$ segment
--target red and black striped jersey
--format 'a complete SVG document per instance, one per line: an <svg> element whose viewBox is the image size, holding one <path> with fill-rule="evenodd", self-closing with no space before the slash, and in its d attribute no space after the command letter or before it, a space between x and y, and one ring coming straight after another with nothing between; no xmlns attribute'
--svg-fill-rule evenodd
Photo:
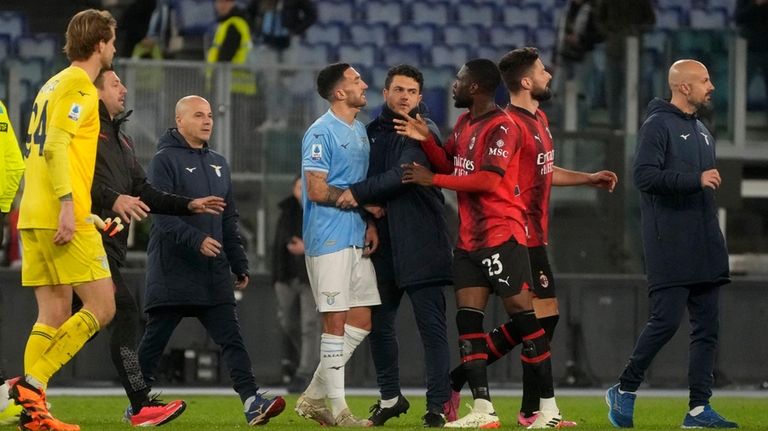
<svg viewBox="0 0 768 431"><path fill-rule="evenodd" d="M537 247L548 244L548 212L554 165L554 152L552 136L548 126L548 120L544 112L539 108L534 115L529 110L509 104L507 111L517 122L525 127L529 133L529 137L522 145L520 157L519 182L522 200L525 207L527 243L528 247Z"/></svg>

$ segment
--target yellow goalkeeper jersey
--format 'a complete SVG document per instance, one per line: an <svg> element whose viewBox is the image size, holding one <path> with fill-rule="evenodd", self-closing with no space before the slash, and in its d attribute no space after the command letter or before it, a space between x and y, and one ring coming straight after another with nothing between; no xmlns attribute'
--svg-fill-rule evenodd
<svg viewBox="0 0 768 431"><path fill-rule="evenodd" d="M57 229L60 208L59 197L54 190L54 182L62 179L53 178L46 161L45 150L46 136L51 127L62 129L73 136L67 149L71 193L73 198L76 230L93 229L93 225L85 221L91 210L91 188L94 172L98 138L100 128L97 90L87 73L81 68L72 66L63 70L48 80L38 93L33 106L24 148L26 168L24 192L22 196L18 228Z"/></svg>

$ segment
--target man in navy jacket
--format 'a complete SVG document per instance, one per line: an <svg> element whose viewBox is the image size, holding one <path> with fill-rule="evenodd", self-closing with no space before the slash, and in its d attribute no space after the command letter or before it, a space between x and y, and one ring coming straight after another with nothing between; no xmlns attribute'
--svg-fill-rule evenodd
<svg viewBox="0 0 768 431"><path fill-rule="evenodd" d="M158 150L150 163L149 176L151 182L157 189L170 193L193 197L210 194L224 198L226 206L221 217L207 214L184 216L154 215L148 248L148 266L144 309L149 317L138 352L141 369L147 379L152 380L161 355L175 328L184 317L196 317L221 350L223 359L229 369L234 388L243 402L246 420L251 426L264 424L284 410L285 402L281 397L267 398L258 392L249 357L241 335L235 304L233 285L237 290L246 288L249 281L247 257L239 234L238 215L232 195L230 170L225 158L208 147L213 125L213 118L210 104L200 96L186 96L178 101L176 107L176 129L170 129L159 139Z"/></svg>
<svg viewBox="0 0 768 431"><path fill-rule="evenodd" d="M675 334L687 308L692 326L689 349L689 411L683 419L683 428L735 428L738 424L726 420L709 406L719 328L718 307L719 287L729 282L729 261L723 235L720 231L714 195L722 180L716 167L715 142L711 134L696 116L696 112L708 105L714 89L705 66L696 60L678 60L669 70L669 84L672 94L670 103L657 98L650 102L647 117L639 132L638 143L634 166L634 181L641 194L641 213L642 235L649 288L650 317L617 384L607 390L606 399L609 406L609 419L614 426L623 428L632 427L635 394L656 354Z"/></svg>
<svg viewBox="0 0 768 431"><path fill-rule="evenodd" d="M452 260L451 243L447 230L444 200L438 188L402 183L403 164L417 163L429 167L428 160L418 142L400 135L395 131L393 119L403 117L398 113L407 112L414 116L422 111L420 106L424 75L419 70L409 65L398 65L389 69L384 87L384 103L381 114L367 126L371 150L367 179L350 187L336 202L342 207L371 204L382 205L385 209L385 216L376 220L380 241L379 249L371 255L375 268L382 304L373 308L372 329L369 338L381 399L372 407L370 419L374 426L381 426L389 419L407 412L410 404L400 391L397 339L395 329L395 319L403 294L407 293L411 301L425 354L425 373L427 388L427 411L423 418L423 426L438 427L444 426L443 405L449 398L448 375L450 356L446 332L445 299L442 287L452 284L451 264ZM427 119L434 137L440 136L436 125Z"/></svg>

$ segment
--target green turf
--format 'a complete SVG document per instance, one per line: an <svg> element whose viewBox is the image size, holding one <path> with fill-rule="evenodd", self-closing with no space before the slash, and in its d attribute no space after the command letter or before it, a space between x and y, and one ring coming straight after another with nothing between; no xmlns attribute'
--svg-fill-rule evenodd
<svg viewBox="0 0 768 431"><path fill-rule="evenodd" d="M247 428L238 397L233 396L192 396L184 397L188 404L186 412L174 421L162 427L163 431L184 430L234 430ZM59 419L79 424L84 431L109 431L130 429L119 420L126 405L125 397L87 397L55 396L50 399L54 406L52 411ZM666 430L679 429L687 407L687 400L682 398L653 398L640 396L636 405L635 430ZM738 422L743 430L768 430L768 398L742 398L714 397L712 406L727 418ZM579 422L578 430L613 430L607 420L607 408L602 397L564 397L558 397L558 403L566 418ZM265 429L285 430L320 430L320 426L299 417L293 412L296 396L287 396L287 410L270 422ZM420 429L424 402L423 397L408 397L412 407L407 415L388 421L384 428L401 429ZM505 429L520 429L515 424L516 413L520 401L519 397L495 397L494 404ZM374 397L351 397L347 398L354 413L360 416L367 416L368 409L375 401ZM462 405L461 415L467 412L467 407ZM13 429L8 425L0 430Z"/></svg>

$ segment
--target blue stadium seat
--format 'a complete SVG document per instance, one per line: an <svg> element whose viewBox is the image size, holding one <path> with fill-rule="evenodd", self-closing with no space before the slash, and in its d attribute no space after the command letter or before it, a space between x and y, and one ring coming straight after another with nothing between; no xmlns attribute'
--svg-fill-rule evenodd
<svg viewBox="0 0 768 431"><path fill-rule="evenodd" d="M532 30L538 28L540 25L540 10L538 6L533 6L515 7L511 6L503 9L503 23L508 27L513 27L523 25Z"/></svg>
<svg viewBox="0 0 768 431"><path fill-rule="evenodd" d="M693 9L689 11L690 27L694 29L724 29L728 28L728 19L727 10L724 8L714 8L710 9ZM764 24L768 27L768 21Z"/></svg>
<svg viewBox="0 0 768 431"><path fill-rule="evenodd" d="M344 34L346 28L346 24L339 22L331 22L324 24L316 24L309 27L304 36L307 43L325 43L333 45L337 45L341 43L342 40L347 40Z"/></svg>
<svg viewBox="0 0 768 431"><path fill-rule="evenodd" d="M550 28L542 27L535 30L534 32L535 46L541 50L552 50L556 43L557 35L554 29Z"/></svg>
<svg viewBox="0 0 768 431"><path fill-rule="evenodd" d="M35 94L44 80L45 60L39 58L19 59L10 60L14 64L10 67L16 67L17 69L22 83L26 83L30 85L30 90ZM23 97L21 100L25 100Z"/></svg>
<svg viewBox="0 0 768 431"><path fill-rule="evenodd" d="M335 21L350 23L354 22L353 6L352 6L351 2L344 0L322 0L317 1L318 19L318 23L327 23Z"/></svg>
<svg viewBox="0 0 768 431"><path fill-rule="evenodd" d="M438 67L442 66L455 67L462 65L467 61L472 58L473 54L471 47L468 45L443 45L440 44L431 46L430 53L432 61L432 65Z"/></svg>
<svg viewBox="0 0 768 431"><path fill-rule="evenodd" d="M479 46L487 42L487 38L483 27L476 25L458 26L460 25L452 25L443 29L443 39L445 44L450 45L455 45L468 44L474 46Z"/></svg>
<svg viewBox="0 0 768 431"><path fill-rule="evenodd" d="M216 22L216 15L213 3L209 0L178 0L177 10L179 23L179 30L182 35L202 35L215 26Z"/></svg>
<svg viewBox="0 0 768 431"><path fill-rule="evenodd" d="M497 21L498 12L495 3L484 2L482 3L461 3L456 6L456 18L458 23L464 25L480 25L485 27L489 27Z"/></svg>
<svg viewBox="0 0 768 431"><path fill-rule="evenodd" d="M385 50L383 50L383 63L387 65L407 64L416 65L416 66L424 63L423 52L421 45L411 44L405 45L391 45Z"/></svg>
<svg viewBox="0 0 768 431"><path fill-rule="evenodd" d="M453 65L440 67L432 66L428 66L421 69L424 76L424 88L439 88L447 91L453 83L455 76L462 64L462 63Z"/></svg>
<svg viewBox="0 0 768 431"><path fill-rule="evenodd" d="M357 44L368 43L372 43L378 46L385 46L391 43L390 29L385 23L369 24L361 23L363 24L354 24L348 27L350 35L350 41Z"/></svg>
<svg viewBox="0 0 768 431"><path fill-rule="evenodd" d="M484 58L492 60L497 62L503 55L512 49L512 47L507 48L500 46L485 45L478 47L475 51L475 56L478 58Z"/></svg>
<svg viewBox="0 0 768 431"><path fill-rule="evenodd" d="M371 43L367 43L365 44L343 44L338 47L338 53L339 61L356 65L360 65L370 67L377 63L377 55L378 51L377 46ZM363 73L358 70L358 72Z"/></svg>
<svg viewBox="0 0 768 431"><path fill-rule="evenodd" d="M664 30L676 30L685 24L682 10L678 7L668 7L666 8L658 8L656 12L656 28Z"/></svg>
<svg viewBox="0 0 768 431"><path fill-rule="evenodd" d="M692 0L657 0L657 8L666 8L675 7L679 8L683 10L690 10L692 7Z"/></svg>
<svg viewBox="0 0 768 431"><path fill-rule="evenodd" d="M510 49L522 47L529 45L531 38L528 30L526 26L507 27L503 26L497 26L490 29L488 33L491 47L504 48Z"/></svg>
<svg viewBox="0 0 768 431"><path fill-rule="evenodd" d="M334 55L328 44L316 43L301 43L291 48L291 53L294 57L290 60L295 64L310 65L325 65L333 61Z"/></svg>
<svg viewBox="0 0 768 431"><path fill-rule="evenodd" d="M8 35L12 43L17 38L27 32L27 23L25 15L23 13L15 11L0 11L0 35Z"/></svg>
<svg viewBox="0 0 768 431"><path fill-rule="evenodd" d="M422 102L427 106L428 112L428 117L437 124L445 124L447 120L447 112L449 96L449 91L447 87L438 87L425 88L422 92Z"/></svg>
<svg viewBox="0 0 768 431"><path fill-rule="evenodd" d="M374 87L383 88L384 83L390 66L383 64L379 64L370 69L368 79L369 77L370 81L366 81L369 85ZM393 67L396 64L392 64ZM367 91L371 93L371 90Z"/></svg>
<svg viewBox="0 0 768 431"><path fill-rule="evenodd" d="M385 23L393 26L398 25L405 20L403 20L403 8L400 2L390 2L384 1L372 0L365 3L365 10L366 22L371 23Z"/></svg>
<svg viewBox="0 0 768 431"><path fill-rule="evenodd" d="M431 1L419 1L417 0L412 3L410 12L411 22L415 24L433 24L443 26L447 24L453 20L451 7L449 3L444 1L433 2Z"/></svg>
<svg viewBox="0 0 768 431"><path fill-rule="evenodd" d="M395 31L397 42L401 44L419 44L426 47L433 45L439 41L437 26L431 24L402 24L394 29Z"/></svg>
<svg viewBox="0 0 768 431"><path fill-rule="evenodd" d="M16 39L16 52L19 57L25 59L37 58L49 61L59 54L59 49L61 43L56 35L39 33L32 35L25 35Z"/></svg>

